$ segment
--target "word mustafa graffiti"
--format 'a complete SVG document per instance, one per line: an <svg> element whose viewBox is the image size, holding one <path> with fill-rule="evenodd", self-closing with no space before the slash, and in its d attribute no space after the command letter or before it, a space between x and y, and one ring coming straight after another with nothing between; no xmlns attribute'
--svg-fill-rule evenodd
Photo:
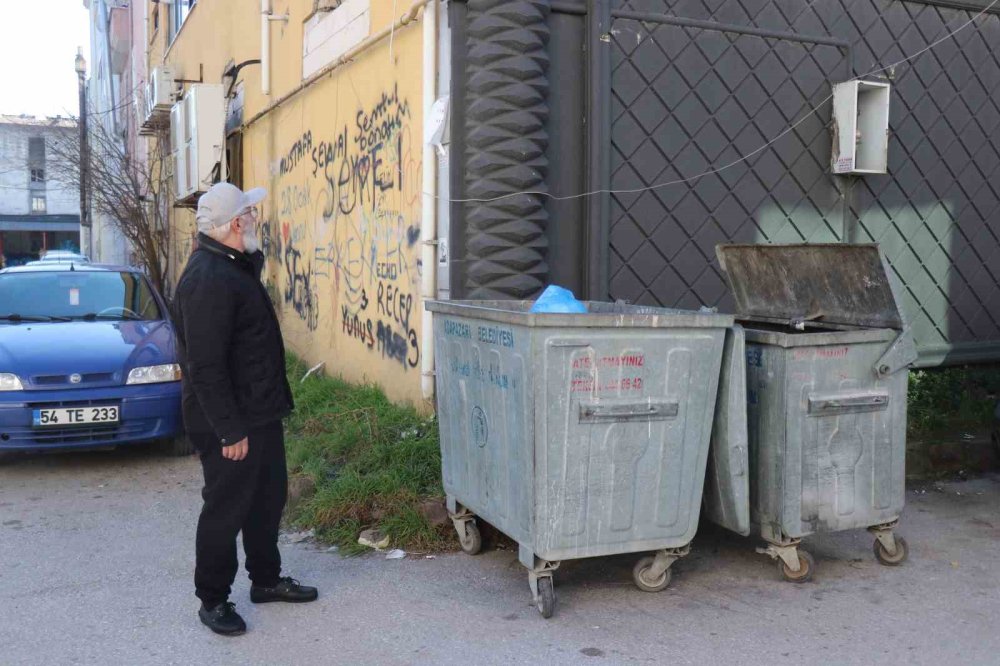
<svg viewBox="0 0 1000 666"><path fill-rule="evenodd" d="M287 154L281 158L279 165L279 175L284 176L293 170L303 158L309 155L312 148L312 135L311 131L307 131L293 144Z"/></svg>

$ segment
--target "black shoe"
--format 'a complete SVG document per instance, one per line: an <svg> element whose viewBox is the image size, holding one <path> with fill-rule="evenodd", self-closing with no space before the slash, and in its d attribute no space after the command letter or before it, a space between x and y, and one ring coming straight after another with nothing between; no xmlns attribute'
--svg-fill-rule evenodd
<svg viewBox="0 0 1000 666"><path fill-rule="evenodd" d="M310 602L318 599L318 591L316 587L303 586L297 581L290 577L280 578L278 585L271 587L264 587L255 585L251 585L250 596L252 603L264 603L278 601L295 603Z"/></svg>
<svg viewBox="0 0 1000 666"><path fill-rule="evenodd" d="M215 633L228 636L236 636L244 634L246 630L246 625L242 617L236 612L234 603L224 602L208 610L203 603L198 613L200 620Z"/></svg>

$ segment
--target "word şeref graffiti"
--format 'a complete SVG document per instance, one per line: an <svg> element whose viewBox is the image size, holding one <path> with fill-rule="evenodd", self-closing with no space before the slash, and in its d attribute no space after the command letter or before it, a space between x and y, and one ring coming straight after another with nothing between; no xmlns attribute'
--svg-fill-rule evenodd
<svg viewBox="0 0 1000 666"><path fill-rule="evenodd" d="M312 150L313 176L318 177L321 173L326 185L327 203L322 215L329 219L337 214L350 215L359 205L375 212L379 193L395 190L402 192L404 188L404 171L401 167L399 157L403 152L403 126L410 116L409 103L404 99L400 99L397 85L391 93L383 92L380 100L370 111L358 110L353 135L349 141L347 125L333 141L321 143Z"/></svg>

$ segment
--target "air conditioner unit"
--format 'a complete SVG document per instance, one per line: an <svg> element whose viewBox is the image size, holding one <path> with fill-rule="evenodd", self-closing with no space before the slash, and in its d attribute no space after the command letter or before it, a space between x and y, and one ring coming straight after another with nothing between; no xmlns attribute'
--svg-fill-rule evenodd
<svg viewBox="0 0 1000 666"><path fill-rule="evenodd" d="M187 199L208 189L213 183L213 172L216 164L220 162L224 143L225 106L224 99L224 86L220 84L194 84L187 92L182 100L174 105L171 111L171 147L174 157L175 193L178 200Z"/></svg>
<svg viewBox="0 0 1000 666"><path fill-rule="evenodd" d="M168 66L153 69L145 90L146 112L143 127L147 129L163 125L169 116L172 105L176 98L174 75L173 69Z"/></svg>
<svg viewBox="0 0 1000 666"><path fill-rule="evenodd" d="M187 141L185 119L185 106L183 101L179 101L172 106L170 113L170 151L174 167L173 171L174 193L175 199L183 199L190 195L186 163Z"/></svg>

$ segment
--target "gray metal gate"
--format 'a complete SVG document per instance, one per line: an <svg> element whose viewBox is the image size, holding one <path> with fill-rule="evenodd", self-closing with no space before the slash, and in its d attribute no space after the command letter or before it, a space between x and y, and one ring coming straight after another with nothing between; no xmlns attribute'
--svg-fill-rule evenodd
<svg viewBox="0 0 1000 666"><path fill-rule="evenodd" d="M752 153L812 110L820 109L770 146L722 172L645 192L601 196L591 203L591 261L599 268L589 274L590 294L652 305L694 307L704 303L729 307L713 250L718 242L880 242L899 281L924 364L1000 356L1000 226L994 221L1000 206L1000 142L992 137L1000 125L1000 49L1000 19L994 13L912 62L884 74L893 83L889 175L845 178L830 175L830 105L825 101L834 84L919 51L975 15L986 3L879 0L827 0L792 2L777 0L598 0L590 5L591 142L590 183L593 189L633 189L689 178Z"/></svg>

